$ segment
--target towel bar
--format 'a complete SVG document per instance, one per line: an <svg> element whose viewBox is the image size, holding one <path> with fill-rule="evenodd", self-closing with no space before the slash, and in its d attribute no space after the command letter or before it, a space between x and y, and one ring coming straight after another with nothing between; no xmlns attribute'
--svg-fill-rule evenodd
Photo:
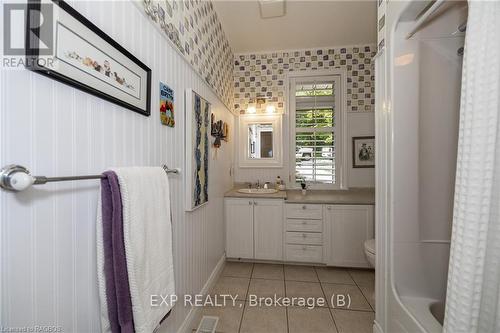
<svg viewBox="0 0 500 333"><path fill-rule="evenodd" d="M0 187L3 189L13 191L21 191L25 190L33 185L45 184L49 182L71 181L80 180L101 179L105 177L102 174L98 175L71 176L61 177L32 176L30 172L26 167L18 165L6 165L0 171ZM167 174L173 173L177 174L181 173L179 168L172 169L168 168L165 164L163 168Z"/></svg>

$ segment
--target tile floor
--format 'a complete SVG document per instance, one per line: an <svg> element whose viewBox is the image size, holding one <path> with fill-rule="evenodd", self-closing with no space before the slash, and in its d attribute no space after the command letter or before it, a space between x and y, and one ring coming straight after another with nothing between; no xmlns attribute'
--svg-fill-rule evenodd
<svg viewBox="0 0 500 333"><path fill-rule="evenodd" d="M220 333L303 333L373 333L372 325L374 318L374 270L364 270L288 265L227 262L219 279L211 291L210 296L229 294L238 297L234 304L230 300L224 307L204 307L200 315L218 316L219 320L216 331ZM258 297L298 297L313 298L318 301L322 299L328 301L322 306L318 306L311 309L300 304L281 306L251 305L252 294ZM337 304L332 304L332 295L349 295L350 299L349 307L336 301L339 297L333 299Z"/></svg>

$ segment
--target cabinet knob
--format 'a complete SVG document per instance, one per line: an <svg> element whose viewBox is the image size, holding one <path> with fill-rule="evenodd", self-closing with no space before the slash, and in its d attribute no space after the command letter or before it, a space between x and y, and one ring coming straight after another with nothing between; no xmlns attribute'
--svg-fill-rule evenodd
<svg viewBox="0 0 500 333"><path fill-rule="evenodd" d="M327 209L330 210L331 210L331 206L327 206Z"/></svg>
<svg viewBox="0 0 500 333"><path fill-rule="evenodd" d="M308 223L306 221L302 221L302 224L305 225Z"/></svg>
<svg viewBox="0 0 500 333"><path fill-rule="evenodd" d="M249 205L252 205L253 204L252 201L249 201Z"/></svg>
<svg viewBox="0 0 500 333"><path fill-rule="evenodd" d="M301 236L304 238L308 237L307 236L305 233Z"/></svg>
<svg viewBox="0 0 500 333"><path fill-rule="evenodd" d="M303 246L302 250L305 251L307 250L307 247L305 246Z"/></svg>
<svg viewBox="0 0 500 333"><path fill-rule="evenodd" d="M254 202L254 205L257 205L257 202Z"/></svg>
<svg viewBox="0 0 500 333"><path fill-rule="evenodd" d="M303 205L302 208L304 211L306 209L306 205Z"/></svg>

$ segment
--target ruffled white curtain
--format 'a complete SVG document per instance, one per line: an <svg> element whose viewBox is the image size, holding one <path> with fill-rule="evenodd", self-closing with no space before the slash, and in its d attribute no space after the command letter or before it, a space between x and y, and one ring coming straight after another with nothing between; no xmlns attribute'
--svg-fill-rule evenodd
<svg viewBox="0 0 500 333"><path fill-rule="evenodd" d="M469 4L469 13L466 37L461 98L459 142L455 191L453 226L448 281L444 332L453 333L461 332L474 333L500 332L500 1L479 1L471 0Z"/></svg>

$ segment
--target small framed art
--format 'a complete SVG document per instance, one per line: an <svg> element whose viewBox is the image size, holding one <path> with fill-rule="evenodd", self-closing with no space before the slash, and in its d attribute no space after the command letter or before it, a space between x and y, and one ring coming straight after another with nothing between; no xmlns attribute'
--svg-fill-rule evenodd
<svg viewBox="0 0 500 333"><path fill-rule="evenodd" d="M352 139L353 149L352 147L353 155L353 168L375 168L375 136L364 136L362 137L353 137Z"/></svg>

